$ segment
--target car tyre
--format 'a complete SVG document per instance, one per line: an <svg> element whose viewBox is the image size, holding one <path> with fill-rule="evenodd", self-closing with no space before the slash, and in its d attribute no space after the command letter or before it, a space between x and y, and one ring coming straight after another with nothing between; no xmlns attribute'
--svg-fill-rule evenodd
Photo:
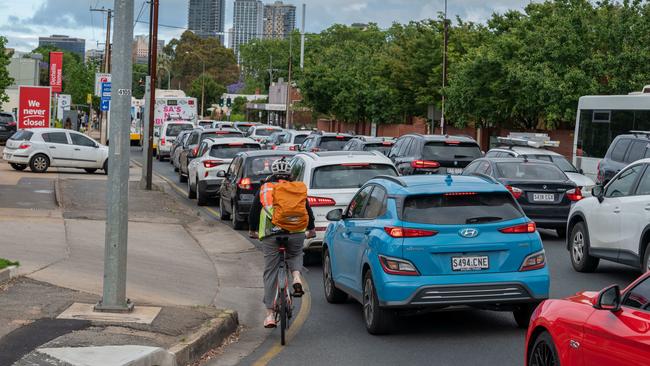
<svg viewBox="0 0 650 366"><path fill-rule="evenodd" d="M589 239L588 232L584 223L579 221L573 228L571 234L569 247L572 266L578 272L589 273L595 271L599 263L599 258L589 255Z"/></svg>
<svg viewBox="0 0 650 366"><path fill-rule="evenodd" d="M102 170L103 170L105 175L108 175L108 160L106 160L103 165Z"/></svg>
<svg viewBox="0 0 650 366"><path fill-rule="evenodd" d="M533 366L556 366L560 365L560 360L558 356L558 353L551 336L547 331L542 331L535 339L528 356L528 365Z"/></svg>
<svg viewBox="0 0 650 366"><path fill-rule="evenodd" d="M30 165L30 170L35 173L45 173L49 167L50 163L49 159L46 155L42 154L38 154L31 158L29 165Z"/></svg>
<svg viewBox="0 0 650 366"><path fill-rule="evenodd" d="M539 303L532 303L530 304L523 304L513 311L513 315L518 327L523 329L527 329L529 325L532 314L536 308Z"/></svg>
<svg viewBox="0 0 650 366"><path fill-rule="evenodd" d="M373 281L371 272L369 269L364 276L363 297L362 295L363 315L364 321L367 330L370 334L377 335L390 333L393 327L395 315L393 311L380 307Z"/></svg>
<svg viewBox="0 0 650 366"><path fill-rule="evenodd" d="M323 271L324 291L326 300L330 303L334 304L343 303L347 300L348 296L346 293L338 289L335 284L333 280L331 265L331 261L328 248L323 252Z"/></svg>
<svg viewBox="0 0 650 366"><path fill-rule="evenodd" d="M220 219L224 221L229 220L230 220L231 216L228 212L225 211L225 208L223 203L223 199L220 199L219 205Z"/></svg>
<svg viewBox="0 0 650 366"><path fill-rule="evenodd" d="M196 192L197 200L197 205L200 206L205 206L207 205L209 200L204 191L203 193L201 189L198 185L198 177L196 178L197 184Z"/></svg>
<svg viewBox="0 0 650 366"><path fill-rule="evenodd" d="M83 169L89 174L94 174L97 170L98 169L92 168L85 168L87 169Z"/></svg>
<svg viewBox="0 0 650 366"><path fill-rule="evenodd" d="M188 182L188 177L183 175L181 170L179 170L179 181L180 183L184 183Z"/></svg>
<svg viewBox="0 0 650 366"><path fill-rule="evenodd" d="M237 206L233 204L231 213L231 217L233 228L236 230L240 230L244 229L244 221L239 220L238 217Z"/></svg>
<svg viewBox="0 0 650 366"><path fill-rule="evenodd" d="M191 199L195 199L196 197L196 191L192 185L190 180L187 178L185 178L186 183L187 181L188 189L188 198Z"/></svg>
<svg viewBox="0 0 650 366"><path fill-rule="evenodd" d="M27 167L27 165L25 164L10 163L10 165L14 170L21 171L25 170Z"/></svg>
<svg viewBox="0 0 650 366"><path fill-rule="evenodd" d="M642 268L641 269L643 273L650 271L650 243L648 243L645 250L644 255L642 266Z"/></svg>

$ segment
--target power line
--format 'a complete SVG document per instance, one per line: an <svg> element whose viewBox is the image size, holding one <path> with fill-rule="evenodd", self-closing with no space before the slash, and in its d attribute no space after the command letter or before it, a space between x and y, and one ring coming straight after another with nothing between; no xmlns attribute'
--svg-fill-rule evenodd
<svg viewBox="0 0 650 366"><path fill-rule="evenodd" d="M280 34L276 33L269 33L263 32L265 33L247 32L241 32L234 30L233 31L213 32L213 34L218 35L230 35L237 34L235 35L256 36L277 36L281 35L287 37L292 36L292 32ZM159 28L160 27L175 29L189 30L195 32L195 30L188 29L187 27L175 26L173 25L159 24ZM136 23L146 24L150 23L146 21L140 20ZM306 36L317 35L319 33L305 33Z"/></svg>
<svg viewBox="0 0 650 366"><path fill-rule="evenodd" d="M147 2L147 0L143 0L141 7L134 23L133 25L134 29L140 19L141 16L145 5Z"/></svg>

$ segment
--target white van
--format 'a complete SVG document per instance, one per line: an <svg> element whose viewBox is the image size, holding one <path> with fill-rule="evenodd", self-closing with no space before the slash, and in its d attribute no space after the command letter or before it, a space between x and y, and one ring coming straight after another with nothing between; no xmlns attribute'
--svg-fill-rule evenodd
<svg viewBox="0 0 650 366"><path fill-rule="evenodd" d="M178 135L184 130L189 130L195 128L194 124L192 122L182 121L170 121L164 123L161 127L154 130L154 145L156 148L156 158L160 161L167 157L170 157L172 145Z"/></svg>

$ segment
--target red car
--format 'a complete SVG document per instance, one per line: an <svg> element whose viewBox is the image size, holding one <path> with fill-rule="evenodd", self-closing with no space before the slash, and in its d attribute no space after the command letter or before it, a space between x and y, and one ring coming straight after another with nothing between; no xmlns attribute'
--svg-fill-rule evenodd
<svg viewBox="0 0 650 366"><path fill-rule="evenodd" d="M550 365L577 366L605 365L609 366L626 365L650 365L650 271L631 284L622 293L617 285L610 286L599 292L582 292L566 299L553 299L542 302L533 313L526 339L526 366L546 366Z"/></svg>

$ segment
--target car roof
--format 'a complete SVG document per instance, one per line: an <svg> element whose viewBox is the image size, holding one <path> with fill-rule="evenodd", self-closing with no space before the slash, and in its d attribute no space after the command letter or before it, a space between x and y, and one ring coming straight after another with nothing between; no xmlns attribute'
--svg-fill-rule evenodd
<svg viewBox="0 0 650 366"><path fill-rule="evenodd" d="M223 144L238 143L255 144L259 145L260 144L256 141L252 139L244 137L238 137L234 138L210 138L203 140L206 141L211 145L219 144L219 145Z"/></svg>
<svg viewBox="0 0 650 366"><path fill-rule="evenodd" d="M331 165L345 163L356 163L363 162L392 164L392 162L383 154L377 151L326 151L324 152L301 152L295 156L301 156L317 165Z"/></svg>
<svg viewBox="0 0 650 366"><path fill-rule="evenodd" d="M376 177L368 181L368 183L380 183L388 189L389 194L404 195L427 194L458 192L509 192L504 186L489 176L429 175L415 175L411 176L389 177L384 176Z"/></svg>
<svg viewBox="0 0 650 366"><path fill-rule="evenodd" d="M400 137L411 136L417 136L423 138L427 141L440 141L442 142L450 140L458 141L463 142L469 142L476 143L476 140L468 136L452 135L425 135L414 133L410 133L412 134L407 134Z"/></svg>
<svg viewBox="0 0 650 366"><path fill-rule="evenodd" d="M355 136L347 133L325 132L319 131L318 131L316 132L311 132L310 135L326 137L336 136L353 137Z"/></svg>
<svg viewBox="0 0 650 366"><path fill-rule="evenodd" d="M628 133L619 135L615 137L615 141L622 138L635 139L639 139L649 140L650 138L650 133L643 133L639 132L641 133Z"/></svg>
<svg viewBox="0 0 650 366"><path fill-rule="evenodd" d="M495 162L513 162L520 163L529 162L550 165L554 166L556 165L552 162L546 160L530 159L525 159L521 157L509 158L482 157L484 158L475 159L478 160L483 160Z"/></svg>
<svg viewBox="0 0 650 366"><path fill-rule="evenodd" d="M175 120L171 121L166 121L162 124L164 125L173 124L189 124L194 125L194 123L190 121L178 120Z"/></svg>
<svg viewBox="0 0 650 366"><path fill-rule="evenodd" d="M233 132L240 133L242 132L234 128L225 127L227 128L211 128L203 129L202 132L204 133L209 132L207 133L218 132Z"/></svg>
<svg viewBox="0 0 650 366"><path fill-rule="evenodd" d="M257 150L253 151L241 152L242 156L247 157L256 157L277 156L293 156L297 154L298 153L294 151L284 150Z"/></svg>
<svg viewBox="0 0 650 366"><path fill-rule="evenodd" d="M511 151L519 154L530 155L542 155L559 156L563 156L556 152L548 150L541 148L528 147L514 146L505 146L503 145L489 150L488 152L496 150L503 151Z"/></svg>

